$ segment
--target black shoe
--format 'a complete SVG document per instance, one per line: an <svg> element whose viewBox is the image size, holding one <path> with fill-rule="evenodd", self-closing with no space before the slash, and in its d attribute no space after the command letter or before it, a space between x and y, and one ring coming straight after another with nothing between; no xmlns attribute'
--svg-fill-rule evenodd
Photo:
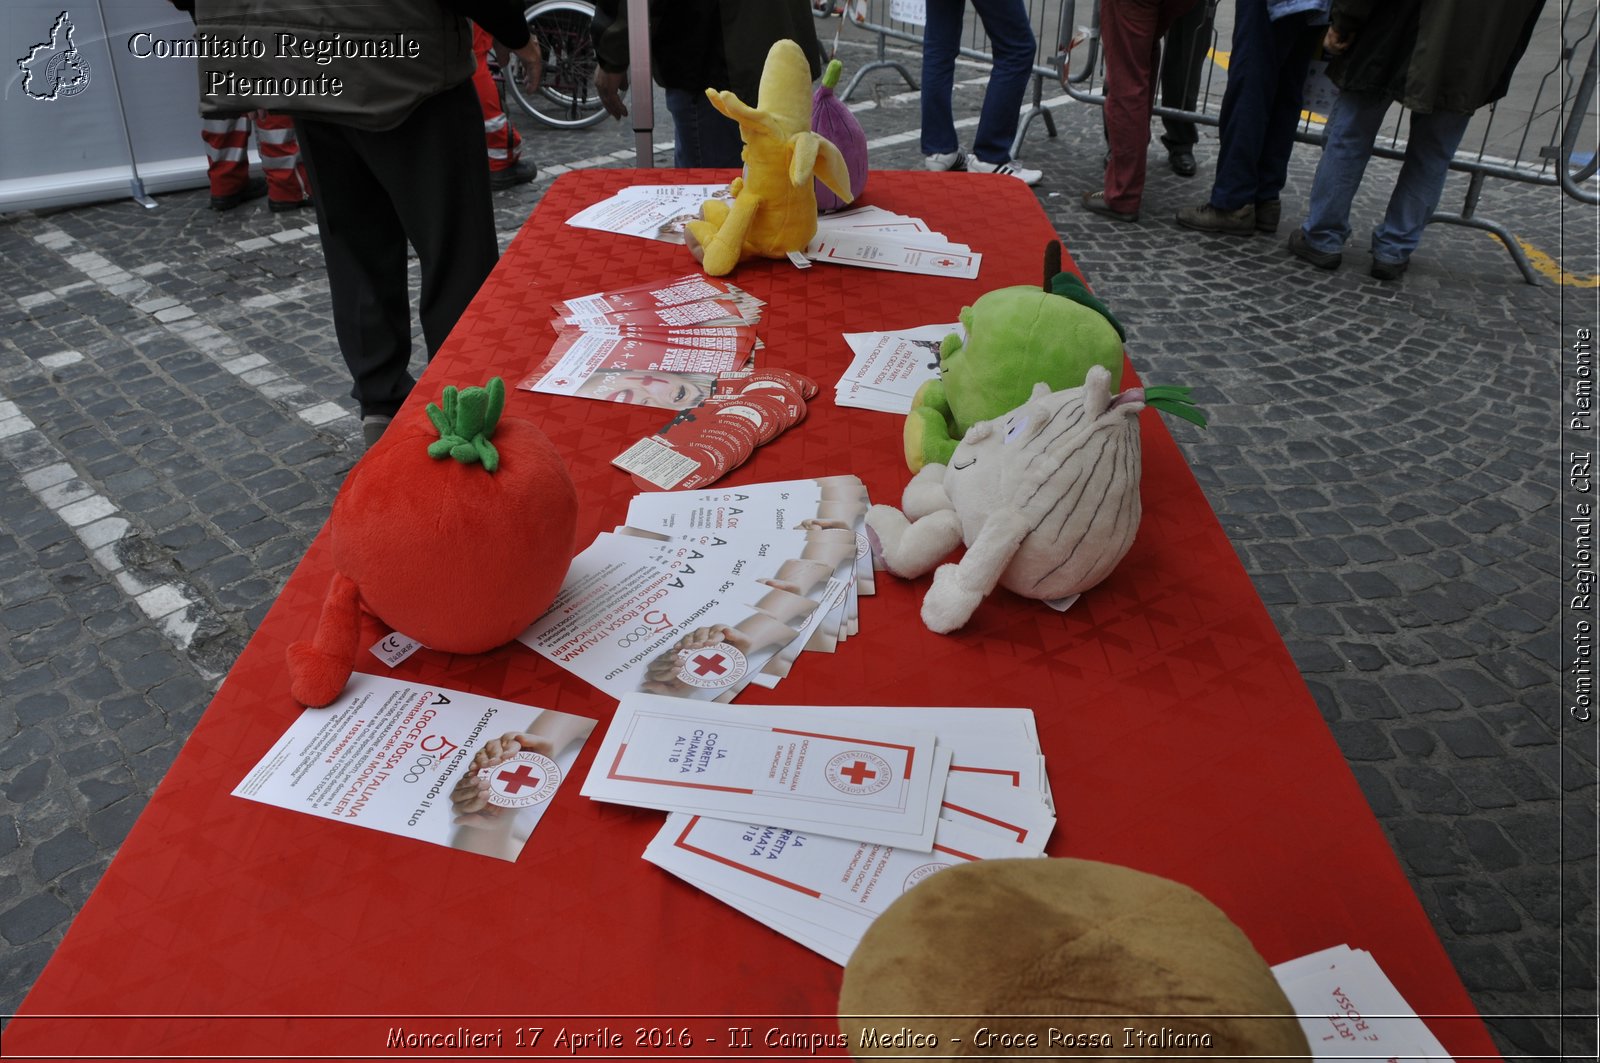
<svg viewBox="0 0 1600 1063"><path fill-rule="evenodd" d="M210 209L220 212L229 211L248 201L258 198L266 194L267 188L265 180L260 178L251 178L245 187L238 191L230 194L219 196L214 195L210 197Z"/></svg>
<svg viewBox="0 0 1600 1063"><path fill-rule="evenodd" d="M1192 151L1187 148L1176 148L1169 152L1168 161L1173 172L1180 177L1193 177L1197 172L1197 165Z"/></svg>
<svg viewBox="0 0 1600 1063"><path fill-rule="evenodd" d="M1257 231L1268 233L1275 233L1279 226L1281 218L1281 200L1276 200L1256 202L1255 207L1255 224Z"/></svg>
<svg viewBox="0 0 1600 1063"><path fill-rule="evenodd" d="M378 443L393 419L389 416L375 414L366 416L361 419L361 426L364 445L369 449Z"/></svg>
<svg viewBox="0 0 1600 1063"><path fill-rule="evenodd" d="M1408 259L1395 262L1388 262L1374 258L1370 268L1370 274L1373 278L1388 282L1398 280L1407 270L1409 263Z"/></svg>
<svg viewBox="0 0 1600 1063"><path fill-rule="evenodd" d="M290 201L269 199L268 208L274 213L281 213L301 209L311 205L312 200L309 197Z"/></svg>
<svg viewBox="0 0 1600 1063"><path fill-rule="evenodd" d="M537 166L531 158L521 157L508 168L490 171L489 178L491 189L497 191L508 189L532 181L537 175Z"/></svg>
<svg viewBox="0 0 1600 1063"><path fill-rule="evenodd" d="M1292 230L1286 246L1294 256L1318 268L1326 270L1337 270L1342 262L1342 252L1322 252L1310 246L1306 241L1306 237L1303 229L1297 227Z"/></svg>
<svg viewBox="0 0 1600 1063"><path fill-rule="evenodd" d="M1118 210L1110 206L1105 202L1103 190L1096 190L1083 193L1082 204L1086 210L1125 223L1133 223L1139 221L1139 212Z"/></svg>

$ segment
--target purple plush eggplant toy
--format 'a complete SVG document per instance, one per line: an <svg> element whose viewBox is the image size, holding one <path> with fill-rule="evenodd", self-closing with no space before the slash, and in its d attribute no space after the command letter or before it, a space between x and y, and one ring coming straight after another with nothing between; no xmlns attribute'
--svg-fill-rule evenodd
<svg viewBox="0 0 1600 1063"><path fill-rule="evenodd" d="M867 140L863 129L847 106L834 93L843 66L836 58L829 63L813 95L812 130L837 146L847 165L854 201L858 203L865 189L868 173ZM835 211L849 205L817 180L815 188L819 212Z"/></svg>

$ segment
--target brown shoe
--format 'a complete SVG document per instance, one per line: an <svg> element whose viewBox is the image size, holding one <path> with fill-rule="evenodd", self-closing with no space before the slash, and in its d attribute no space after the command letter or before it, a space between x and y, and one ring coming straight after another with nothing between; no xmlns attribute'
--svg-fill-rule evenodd
<svg viewBox="0 0 1600 1063"><path fill-rule="evenodd" d="M1083 193L1082 202L1085 209L1091 212L1105 216L1124 223L1133 223L1139 221L1139 211L1123 211L1112 207L1106 203L1103 190L1096 190Z"/></svg>
<svg viewBox="0 0 1600 1063"><path fill-rule="evenodd" d="M1224 211L1208 203L1183 208L1178 211L1175 219L1180 226L1196 231L1241 236L1252 236L1256 230L1256 210L1253 202L1231 211Z"/></svg>

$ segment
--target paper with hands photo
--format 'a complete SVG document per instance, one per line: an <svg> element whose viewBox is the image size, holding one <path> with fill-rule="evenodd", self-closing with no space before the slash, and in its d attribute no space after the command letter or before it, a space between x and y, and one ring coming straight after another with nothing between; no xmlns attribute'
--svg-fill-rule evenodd
<svg viewBox="0 0 1600 1063"><path fill-rule="evenodd" d="M558 317L583 321L607 321L610 315L641 311L652 311L667 307L723 299L732 301L739 310L741 318L753 325L758 323L764 302L728 281L699 274L686 274L640 285L572 297L554 304Z"/></svg>
<svg viewBox="0 0 1600 1063"><path fill-rule="evenodd" d="M668 811L684 811L902 847L925 853L931 848L950 758L931 733L852 720L813 730L814 716L787 706L763 706L756 710L696 704L649 694L629 694L621 699L580 792L594 799Z"/></svg>
<svg viewBox="0 0 1600 1063"><path fill-rule="evenodd" d="M1273 974L1289 1000L1307 1038L1314 1059L1365 1058L1436 1063L1452 1059L1441 1043L1406 1001L1369 952L1340 945L1273 966Z"/></svg>
<svg viewBox="0 0 1600 1063"><path fill-rule="evenodd" d="M821 539L824 548L835 546L834 540L849 533L830 529L818 531L729 532L678 537L623 525L615 529L615 534L675 545L675 549L690 546L696 555L691 561L706 579L743 580L752 579L785 595L796 594L815 603L816 607L798 628L798 637L772 657L752 678L751 682L771 690L786 676L803 651L833 653L841 640L847 604L854 601L853 550L840 561L840 550L808 558L800 555L818 546L811 540ZM769 600L769 606L788 601L787 596ZM797 615L797 605L785 610L785 617ZM839 561L835 568L828 567L830 561Z"/></svg>
<svg viewBox="0 0 1600 1063"><path fill-rule="evenodd" d="M762 609L762 603L802 625L817 603L749 579L727 580L722 572L695 564L698 559L680 554L680 545L604 532L574 559L550 609L518 637L520 642L615 698L642 689L698 701L730 701L772 657L801 637L800 629Z"/></svg>
<svg viewBox="0 0 1600 1063"><path fill-rule="evenodd" d="M704 565L735 577L750 578L815 600L826 610L841 607L831 622L824 614L812 626L817 632L806 649L831 653L846 634L841 630L847 617L858 616L857 591L854 577L857 543L853 532L844 528L798 529L764 529L751 525L704 532L670 533L622 526L616 532L692 544ZM839 601L824 597L831 577L847 582L847 597Z"/></svg>
<svg viewBox="0 0 1600 1063"><path fill-rule="evenodd" d="M626 523L632 527L683 534L744 528L761 530L797 528L838 528L851 530L857 541L856 579L858 595L875 594L875 579L865 529L865 516L870 500L860 478L846 474L816 478L747 484L737 487L636 495L630 504Z"/></svg>
<svg viewBox="0 0 1600 1063"><path fill-rule="evenodd" d="M583 209L567 220L567 225L679 244L684 243L684 224L699 217L702 205L707 199L718 198L731 202L732 196L727 185L642 185L626 188L607 199Z"/></svg>
<svg viewBox="0 0 1600 1063"><path fill-rule="evenodd" d="M430 685L357 672L332 707L305 710L232 793L239 797L345 823L513 861L559 790L596 720ZM479 777L503 769L506 779Z"/></svg>
<svg viewBox="0 0 1600 1063"><path fill-rule="evenodd" d="M750 349L712 349L649 336L606 335L575 331L561 332L548 354L535 371L517 385L521 390L680 409L700 402L710 394L716 373L741 367L749 359Z"/></svg>

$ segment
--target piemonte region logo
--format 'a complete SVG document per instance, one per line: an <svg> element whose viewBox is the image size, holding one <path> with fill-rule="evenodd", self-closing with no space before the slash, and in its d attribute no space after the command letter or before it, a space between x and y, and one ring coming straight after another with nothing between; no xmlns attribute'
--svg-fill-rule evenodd
<svg viewBox="0 0 1600 1063"><path fill-rule="evenodd" d="M75 28L67 11L62 11L52 26L48 39L30 48L26 54L17 60L17 66L23 72L22 87L25 94L35 100L52 101L77 95L86 89L90 80L90 67L73 40Z"/></svg>

